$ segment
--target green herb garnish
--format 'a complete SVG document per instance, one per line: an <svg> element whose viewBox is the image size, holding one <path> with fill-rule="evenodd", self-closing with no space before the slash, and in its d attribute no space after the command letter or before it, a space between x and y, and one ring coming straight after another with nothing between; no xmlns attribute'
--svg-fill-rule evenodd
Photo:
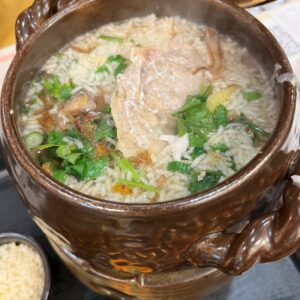
<svg viewBox="0 0 300 300"><path fill-rule="evenodd" d="M204 89L204 86L201 87L201 91L199 95L188 96L185 105L178 111L173 114L177 121L177 130L178 136L182 136L187 133L189 137L189 147L195 147L202 148L208 138L209 133L217 128L213 115L206 107L206 101L212 90L212 86L210 85ZM224 109L222 113L218 112L217 115L217 119L223 119L218 122L220 123L224 123Z"/></svg>
<svg viewBox="0 0 300 300"><path fill-rule="evenodd" d="M70 83L61 83L58 77L53 77L52 79L48 79L43 81L42 84L45 90L46 94L53 97L58 101L60 102L69 99L72 95L72 89L74 88L72 84Z"/></svg>
<svg viewBox="0 0 300 300"><path fill-rule="evenodd" d="M219 144L215 144L211 145L211 148L213 151L226 152L230 149L229 148L226 144L222 143L217 143Z"/></svg>
<svg viewBox="0 0 300 300"><path fill-rule="evenodd" d="M111 108L109 104L105 104L103 107L102 112L107 114L111 114Z"/></svg>
<svg viewBox="0 0 300 300"><path fill-rule="evenodd" d="M85 157L82 158L76 162L76 164L66 167L66 169L67 173L73 175L82 180L91 180L95 179L102 174L106 167L108 167L109 163L109 157L107 156L102 156L101 158L97 159L92 159Z"/></svg>
<svg viewBox="0 0 300 300"><path fill-rule="evenodd" d="M96 72L98 73L102 73L105 72L109 73L109 70L108 65L110 64L114 64L113 69L114 67L113 75L116 77L120 74L124 72L128 65L126 58L120 55L113 55L109 56L105 64L97 68Z"/></svg>
<svg viewBox="0 0 300 300"><path fill-rule="evenodd" d="M101 35L100 34L99 39L107 41L112 42L122 43L124 40L125 39L121 37L111 36L105 35Z"/></svg>
<svg viewBox="0 0 300 300"><path fill-rule="evenodd" d="M197 175L195 174L189 184L188 188L191 193L194 194L207 190L215 186L223 175L224 174L220 171L207 171L206 175L201 181L197 181Z"/></svg>
<svg viewBox="0 0 300 300"><path fill-rule="evenodd" d="M67 176L66 171L62 169L54 168L54 170L52 170L52 177L56 180L64 184L66 182Z"/></svg>
<svg viewBox="0 0 300 300"><path fill-rule="evenodd" d="M94 134L94 139L96 142L108 137L115 139L117 136L116 128L109 126L106 121L103 120L98 123Z"/></svg>
<svg viewBox="0 0 300 300"><path fill-rule="evenodd" d="M52 177L61 182L65 182L67 175L72 175L76 177L80 180L90 180L94 179L102 174L104 170L109 164L109 156L103 156L100 158L94 157L93 152L93 145L75 129L70 129L62 132L56 131L49 132L45 140L47 143L39 146L34 149L37 154L37 160L42 163L47 162L55 162L55 167L53 168ZM38 159L40 155L42 159Z"/></svg>
<svg viewBox="0 0 300 300"><path fill-rule="evenodd" d="M187 128L185 124L185 121L182 119L178 118L177 121L177 135L180 137L184 136L187 132Z"/></svg>
<svg viewBox="0 0 300 300"><path fill-rule="evenodd" d="M109 68L108 70L107 64L106 66L105 64L97 68L96 72L99 73L106 73L104 72L109 73Z"/></svg>
<svg viewBox="0 0 300 300"><path fill-rule="evenodd" d="M132 174L133 181L140 182L141 178L139 173L138 172L130 162L122 155L118 153L112 153L112 155L117 164L121 170L122 172L126 174L128 172Z"/></svg>
<svg viewBox="0 0 300 300"><path fill-rule="evenodd" d="M120 180L116 183L119 184L124 185L132 187L136 187L142 189L146 191L154 192L156 193L160 191L160 189L156 187L149 185L145 184L142 182L138 182L126 180Z"/></svg>
<svg viewBox="0 0 300 300"><path fill-rule="evenodd" d="M226 126L228 123L228 112L225 106L223 105L219 105L215 110L213 113L213 118L217 128L219 128L221 125Z"/></svg>
<svg viewBox="0 0 300 300"><path fill-rule="evenodd" d="M243 95L245 99L249 102L254 101L259 99L263 96L261 92L256 90L251 91L243 92Z"/></svg>
<svg viewBox="0 0 300 300"><path fill-rule="evenodd" d="M185 174L190 174L192 170L191 169L190 165L187 164L179 161L173 161L168 163L167 170L175 172L177 172Z"/></svg>
<svg viewBox="0 0 300 300"><path fill-rule="evenodd" d="M241 114L238 120L235 121L244 125L250 129L253 133L254 137L253 138L253 142L254 146L257 146L261 141L265 141L270 137L270 133L266 132L262 127L252 122L243 114Z"/></svg>
<svg viewBox="0 0 300 300"><path fill-rule="evenodd" d="M230 166L229 166L233 171L237 171L237 166L233 158L234 157L231 157Z"/></svg>
<svg viewBox="0 0 300 300"><path fill-rule="evenodd" d="M206 152L203 147L195 147L193 150L192 154L191 155L191 156L193 160L199 156L205 153L206 153Z"/></svg>

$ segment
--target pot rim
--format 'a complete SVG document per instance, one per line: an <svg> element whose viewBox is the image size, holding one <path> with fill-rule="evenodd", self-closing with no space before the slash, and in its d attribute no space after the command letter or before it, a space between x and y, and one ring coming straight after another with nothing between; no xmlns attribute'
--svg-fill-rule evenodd
<svg viewBox="0 0 300 300"><path fill-rule="evenodd" d="M55 24L70 13L76 10L81 10L97 0L89 0L84 2L80 1L69 6L63 9L43 24L43 26L30 36L24 45L17 53L9 69L4 82L1 97L1 115L3 131L1 139L3 143L5 135L8 148L25 172L29 174L37 183L66 201L83 207L96 209L109 214L114 214L130 216L144 216L162 215L177 212L177 213L184 209L191 209L196 206L202 205L210 205L211 202L223 199L239 186L247 183L251 178L255 177L263 165L267 164L273 155L282 148L288 136L293 122L296 105L296 87L290 82L283 82L283 103L280 115L275 129L271 137L260 152L245 166L233 175L208 191L169 201L154 203L120 203L89 196L76 191L56 181L43 171L38 165L34 163L30 155L26 150L18 131L13 111L14 107L12 82L15 82L19 69L22 64L23 57L29 55L32 46L47 29ZM248 12L238 7L227 0L215 0L219 6L222 6L226 13L237 15L243 24L252 24L251 29L255 31L260 35L264 35L264 40L268 40L270 44L274 45L272 52L275 61L283 67L279 70L283 73L292 73L292 69L286 56L280 45L267 28Z"/></svg>

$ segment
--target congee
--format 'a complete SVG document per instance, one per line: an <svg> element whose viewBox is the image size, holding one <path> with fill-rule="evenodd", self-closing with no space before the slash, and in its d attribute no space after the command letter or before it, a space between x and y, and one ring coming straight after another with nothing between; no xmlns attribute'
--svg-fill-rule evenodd
<svg viewBox="0 0 300 300"><path fill-rule="evenodd" d="M149 203L167 201L208 190L232 175L248 163L261 150L275 127L278 115L277 101L275 101L271 81L249 51L227 36L219 34L213 29L203 25L199 25L177 17L159 18L152 15L146 17L133 19L118 23L111 23L78 37L50 58L30 84L20 108L19 127L24 143L35 161L54 179L82 193L106 200L130 203Z"/></svg>

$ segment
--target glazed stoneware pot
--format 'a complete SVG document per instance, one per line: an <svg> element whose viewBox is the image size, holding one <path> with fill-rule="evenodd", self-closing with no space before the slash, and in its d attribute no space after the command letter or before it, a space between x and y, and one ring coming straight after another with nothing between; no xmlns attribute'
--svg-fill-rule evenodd
<svg viewBox="0 0 300 300"><path fill-rule="evenodd" d="M17 19L17 54L8 72L3 88L1 102L1 119L2 125L1 140L7 167L24 202L34 220L45 233L56 252L77 277L96 292L124 299L136 298L143 299L193 299L210 293L233 277L229 275L238 275L250 268L254 263L275 261L294 252L300 245L300 186L292 181L291 176L299 173L299 109L296 104L296 88L291 82L280 83L273 77L275 63L281 66L278 75L292 72L286 56L270 32L248 13L228 1L214 0L113 0L60 1L50 0L38 0ZM218 31L229 35L251 51L261 64L274 84L277 99L281 108L280 119L272 137L255 159L233 176L207 192L168 202L153 204L123 204L92 198L74 191L54 181L35 164L21 141L17 123L19 102L26 91L24 87L36 74L48 58L75 37L108 22L143 16L151 13L161 16L178 15L189 20L214 26Z"/></svg>

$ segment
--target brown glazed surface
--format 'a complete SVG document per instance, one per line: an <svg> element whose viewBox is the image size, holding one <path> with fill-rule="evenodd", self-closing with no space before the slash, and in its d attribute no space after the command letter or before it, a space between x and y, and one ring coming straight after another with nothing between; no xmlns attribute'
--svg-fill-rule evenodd
<svg viewBox="0 0 300 300"><path fill-rule="evenodd" d="M143 299L187 299L206 294L229 278L218 270L234 275L240 274L257 262L273 261L290 254L300 246L300 187L292 183L290 175L300 174L299 153L299 108L296 104L296 89L291 83L276 84L275 89L281 105L281 116L274 134L261 153L249 164L235 175L208 192L161 204L121 204L92 198L76 192L54 181L32 162L20 139L16 122L18 103L24 93L23 84L32 79L42 65L52 54L78 35L108 22L155 13L159 16L179 15L190 20L214 26L218 30L231 36L249 49L257 58L271 77L276 62L282 66L280 73L291 72L290 66L279 45L268 31L249 14L226 1L198 0L173 1L169 0L97 0L77 1L37 0L31 8L21 15L17 23L18 53L10 68L4 84L1 101L2 145L5 154L7 166L23 199L33 218L47 236L56 251L78 278L98 292L126 299L115 291ZM195 268L191 266L218 268Z"/></svg>

